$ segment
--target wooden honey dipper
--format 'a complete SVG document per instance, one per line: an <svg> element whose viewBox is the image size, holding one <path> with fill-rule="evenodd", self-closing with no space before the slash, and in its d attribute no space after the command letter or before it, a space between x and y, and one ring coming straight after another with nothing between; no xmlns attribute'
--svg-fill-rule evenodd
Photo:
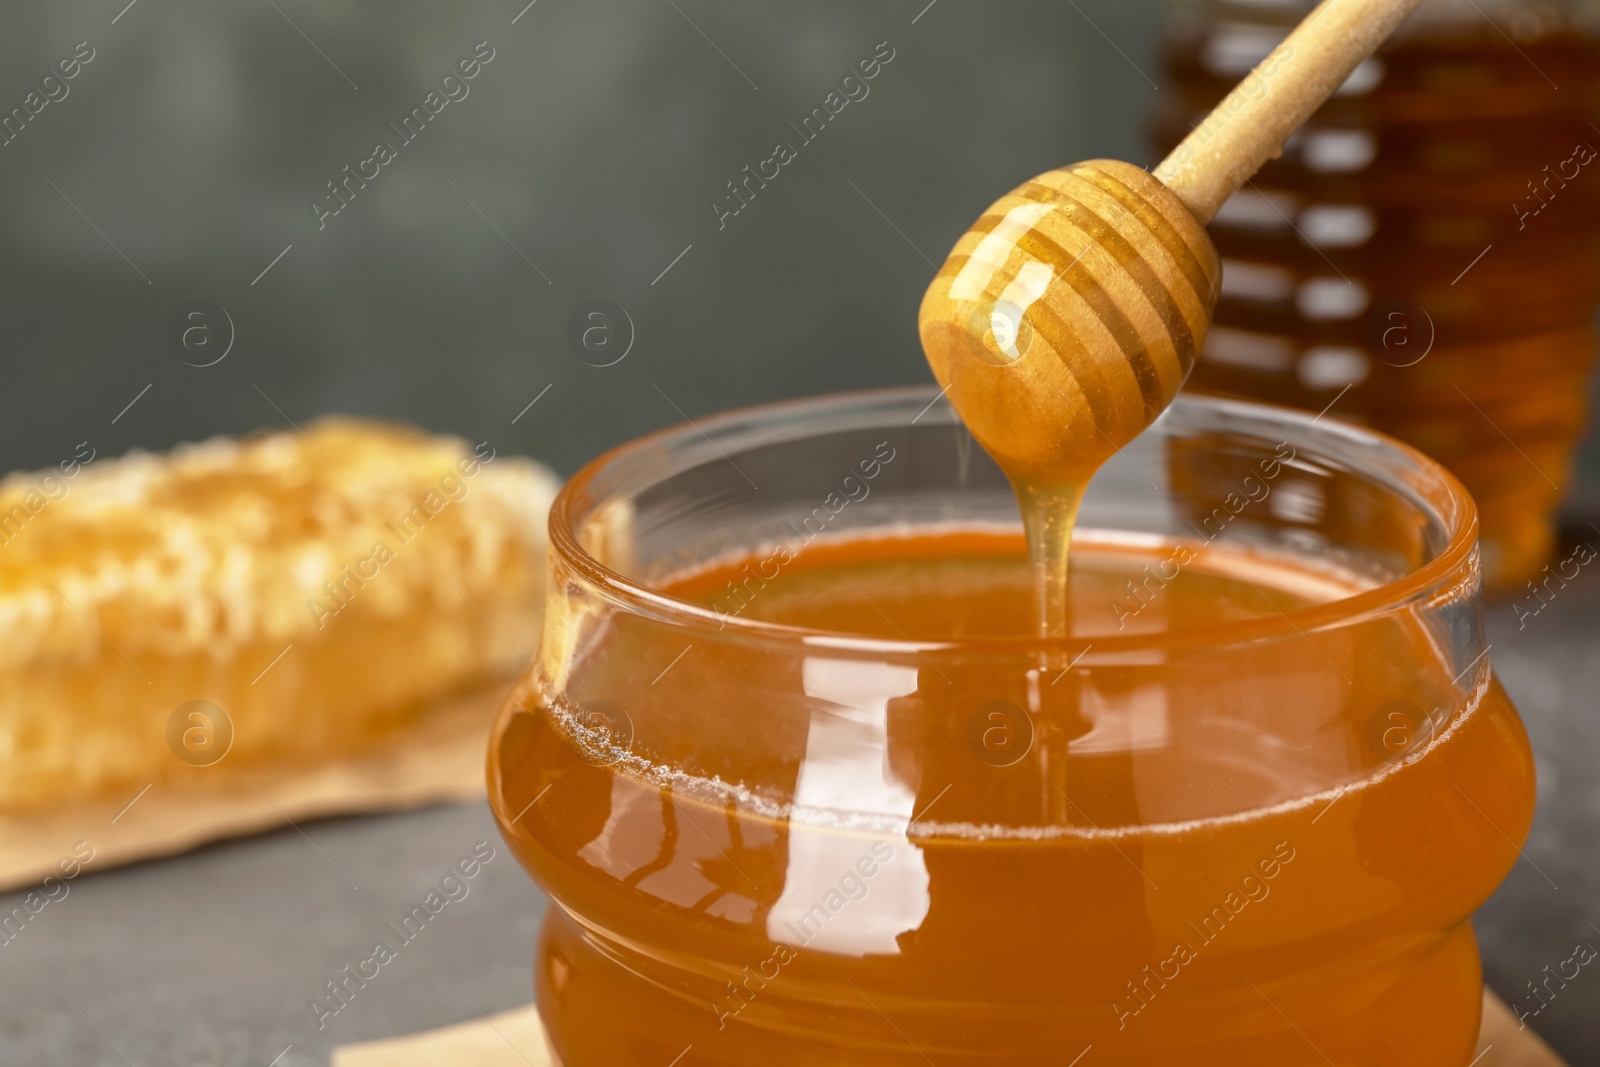
<svg viewBox="0 0 1600 1067"><path fill-rule="evenodd" d="M1041 592L1040 629L1047 635L1066 634L1066 550L1084 487L1103 462L1147 428L1180 390L1204 342L1220 286L1220 259L1204 228L1224 201L1240 188L1418 5L1422 0L1323 0L1152 173L1121 161L1097 160L1049 171L1000 198L957 242L924 296L918 326L927 360L968 429L1008 475L1019 497Z"/></svg>

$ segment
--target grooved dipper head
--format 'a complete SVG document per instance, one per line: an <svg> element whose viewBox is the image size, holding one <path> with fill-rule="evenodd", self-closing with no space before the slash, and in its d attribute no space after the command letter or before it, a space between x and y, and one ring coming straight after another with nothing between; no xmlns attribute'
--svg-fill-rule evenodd
<svg viewBox="0 0 1600 1067"><path fill-rule="evenodd" d="M1106 459L1144 430L1177 394L1203 343L1219 291L1220 262L1206 231L1181 201L1148 172L1129 164L1102 159L1048 172L1002 197L961 237L927 291L918 320L926 358L968 428L1011 478L1041 486L1083 484Z"/></svg>

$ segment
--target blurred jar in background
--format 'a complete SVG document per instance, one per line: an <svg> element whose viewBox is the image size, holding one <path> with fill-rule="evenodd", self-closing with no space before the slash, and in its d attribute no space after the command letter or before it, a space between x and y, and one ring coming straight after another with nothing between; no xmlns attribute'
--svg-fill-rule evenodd
<svg viewBox="0 0 1600 1067"><path fill-rule="evenodd" d="M1429 0L1381 52L1361 65L1337 94L1218 215L1210 228L1225 265L1216 323L1188 388L1320 409L1338 397L1337 415L1372 424L1431 453L1460 477L1481 505L1484 578L1490 588L1517 588L1542 571L1552 547L1556 512L1587 417L1586 386L1595 351L1594 310L1600 295L1600 0ZM1200 0L1175 9L1163 47L1164 87L1152 129L1162 151L1170 148L1314 6L1310 0Z"/></svg>

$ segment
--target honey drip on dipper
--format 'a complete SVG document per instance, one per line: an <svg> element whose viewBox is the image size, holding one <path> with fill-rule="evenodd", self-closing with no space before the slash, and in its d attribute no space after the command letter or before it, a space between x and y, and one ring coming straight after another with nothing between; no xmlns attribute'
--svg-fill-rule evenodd
<svg viewBox="0 0 1600 1067"><path fill-rule="evenodd" d="M1220 259L1203 227L1221 206L1397 27L1422 0L1324 0L1152 173L1122 161L1098 160L1049 171L1003 196L960 238L927 291L918 320L926 358L967 428L1007 475L1019 500L1035 576L1037 629L1044 638L1069 634L1068 549L1084 490L1099 467L1152 423L1180 390L1204 342L1220 286Z"/></svg>

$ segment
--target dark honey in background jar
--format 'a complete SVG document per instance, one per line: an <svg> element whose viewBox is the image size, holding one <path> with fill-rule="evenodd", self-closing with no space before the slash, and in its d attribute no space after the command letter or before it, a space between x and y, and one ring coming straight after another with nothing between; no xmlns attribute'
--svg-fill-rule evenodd
<svg viewBox="0 0 1600 1067"><path fill-rule="evenodd" d="M1476 497L1481 510L1484 577L1490 588L1515 588L1542 572L1553 543L1555 513L1573 473L1573 453L1585 426L1600 285L1600 45L1594 4L1429 0L1384 49L1357 69L1342 89L1218 215L1210 229L1225 262L1215 327L1188 388L1320 410L1338 398L1333 411L1407 440L1445 463ZM1313 5L1305 0L1209 0L1176 11L1163 46L1163 93L1152 128L1161 150L1174 145Z"/></svg>

